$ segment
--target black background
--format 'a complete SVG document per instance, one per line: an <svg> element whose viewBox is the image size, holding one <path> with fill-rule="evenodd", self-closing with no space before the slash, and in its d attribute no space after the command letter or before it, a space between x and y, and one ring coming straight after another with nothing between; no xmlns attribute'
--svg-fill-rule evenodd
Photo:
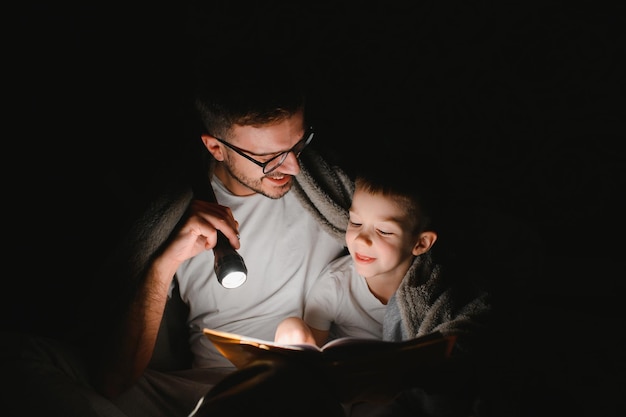
<svg viewBox="0 0 626 417"><path fill-rule="evenodd" d="M6 13L10 24L3 53L5 110L3 167L6 232L3 290L5 328L60 332L68 316L79 314L73 303L92 270L123 233L159 177L195 139L187 111L194 51L199 42L210 44L215 50L215 65L248 47L287 53L305 44L305 53L290 69L309 72L314 84L309 109L317 125L316 146L335 148L351 165L381 149L398 148L396 164L406 164L407 179L418 178L421 158L437 169L440 185L461 208L479 203L515 220L538 236L519 246L538 249L545 258L539 273L520 284L528 295L528 311L524 313L527 332L553 338L530 359L529 398L522 401L528 409L550 398L557 414L564 408L580 412L572 415L618 415L625 363L611 354L623 355L619 307L624 290L623 258L626 114L624 76L626 72L625 14L623 6L558 2L389 2L368 5L346 1L240 3L223 1L202 6L182 2L154 5L98 3L67 5L29 3ZM621 389L608 380L621 376ZM480 233L470 240L480 246Z"/></svg>

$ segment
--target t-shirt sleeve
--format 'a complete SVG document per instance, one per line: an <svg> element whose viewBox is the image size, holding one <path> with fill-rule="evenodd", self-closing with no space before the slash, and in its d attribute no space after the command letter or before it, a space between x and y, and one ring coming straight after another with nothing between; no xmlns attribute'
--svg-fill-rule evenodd
<svg viewBox="0 0 626 417"><path fill-rule="evenodd" d="M337 275L337 271L333 270L332 265L324 269L312 287L307 296L305 302L304 315L303 320L310 326L319 330L330 330L332 324L337 316L338 308L343 295L342 287L340 284L340 276Z"/></svg>

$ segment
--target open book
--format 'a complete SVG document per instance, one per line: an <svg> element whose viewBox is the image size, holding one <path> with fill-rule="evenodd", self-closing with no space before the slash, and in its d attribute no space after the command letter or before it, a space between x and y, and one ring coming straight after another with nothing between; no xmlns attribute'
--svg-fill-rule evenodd
<svg viewBox="0 0 626 417"><path fill-rule="evenodd" d="M399 342L384 341L375 339L343 338L332 340L320 348L313 345L283 345L272 342L204 328L204 334L220 352L238 368L242 368L258 360L274 360L291 361L308 366L307 370L319 372L329 385L333 387L337 396L344 402L363 400L374 401L378 398L388 398L403 389L409 388L414 380L421 374L425 374L449 358L457 336L445 336L438 332Z"/></svg>

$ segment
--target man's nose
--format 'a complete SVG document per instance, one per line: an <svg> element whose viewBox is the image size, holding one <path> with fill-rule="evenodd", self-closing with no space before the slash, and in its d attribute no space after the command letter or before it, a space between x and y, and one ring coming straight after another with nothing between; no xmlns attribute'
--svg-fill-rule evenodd
<svg viewBox="0 0 626 417"><path fill-rule="evenodd" d="M281 165L277 170L285 174L296 175L300 172L300 164L294 152L289 152Z"/></svg>

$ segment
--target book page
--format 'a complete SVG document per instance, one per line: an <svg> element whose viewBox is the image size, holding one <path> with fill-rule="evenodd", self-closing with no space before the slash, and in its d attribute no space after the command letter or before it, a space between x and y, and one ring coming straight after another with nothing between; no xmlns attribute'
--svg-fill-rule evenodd
<svg viewBox="0 0 626 417"><path fill-rule="evenodd" d="M424 348L428 345L434 343L438 345L440 352L446 352L444 356L448 355L456 338L449 337L444 337L440 332L435 332L412 339L397 342L385 341L378 339L367 339L351 337L346 337L332 340L325 344L322 348L325 354L334 356L341 355L345 351L351 354L357 354L362 353L370 355L375 354L383 354L390 351L398 352L406 350L414 350L420 348Z"/></svg>
<svg viewBox="0 0 626 417"><path fill-rule="evenodd" d="M320 356L320 350L317 346L305 344L301 345L281 345L273 342L211 329L204 328L203 331L206 337L214 344L218 351L237 367L241 368L246 366L252 362L259 359L282 359L290 357L299 358L307 358Z"/></svg>
<svg viewBox="0 0 626 417"><path fill-rule="evenodd" d="M222 341L222 342L246 344L256 346L261 349L269 350L275 348L293 350L309 350L320 351L321 349L316 346L308 344L279 344L274 342L260 339L217 330L204 328L203 333L211 340Z"/></svg>
<svg viewBox="0 0 626 417"><path fill-rule="evenodd" d="M376 344L380 344L382 341L378 339L367 339L355 337L343 337L328 341L327 343L322 346L321 350L331 349L338 348L342 346L363 345Z"/></svg>

